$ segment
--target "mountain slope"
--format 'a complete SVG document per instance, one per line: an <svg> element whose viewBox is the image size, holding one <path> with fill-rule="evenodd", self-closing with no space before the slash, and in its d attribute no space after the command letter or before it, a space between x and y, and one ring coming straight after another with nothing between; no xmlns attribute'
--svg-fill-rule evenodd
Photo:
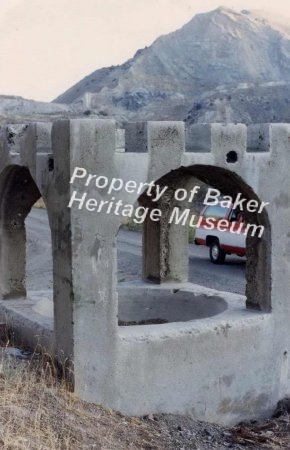
<svg viewBox="0 0 290 450"><path fill-rule="evenodd" d="M17 96L10 96L0 95L0 123L10 123L36 121L50 121L67 117L74 117L77 113L77 108L73 105L66 105L54 103L38 102L39 101L30 100Z"/></svg>
<svg viewBox="0 0 290 450"><path fill-rule="evenodd" d="M138 51L132 59L120 66L105 68L96 71L78 83L55 100L60 103L75 103L84 108L91 109L103 116L117 116L128 120L151 119L183 119L192 106L193 100L222 85L232 89L241 83L250 83L281 82L290 81L290 33L286 25L279 25L279 21L275 20L272 25L263 15L246 11L239 13L226 8L219 8L211 12L197 15L187 24L179 30L159 38L149 47Z"/></svg>
<svg viewBox="0 0 290 450"><path fill-rule="evenodd" d="M269 123L290 122L290 82L271 83L262 83L258 84L252 83L247 83L234 87L220 87L203 95L195 100L185 120L187 124L198 123L213 123L217 122L224 123L235 123L239 122L247 124L260 123Z"/></svg>

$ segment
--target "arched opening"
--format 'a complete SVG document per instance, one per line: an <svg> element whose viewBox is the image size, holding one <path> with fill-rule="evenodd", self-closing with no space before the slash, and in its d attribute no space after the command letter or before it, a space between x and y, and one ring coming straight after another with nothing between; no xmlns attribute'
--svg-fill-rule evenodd
<svg viewBox="0 0 290 450"><path fill-rule="evenodd" d="M173 171L160 179L155 183L161 186L168 186L165 197L163 196L159 206L162 211L162 220L152 223L148 215L145 222L144 231L143 275L145 279L161 283L165 281L185 281L187 274L187 268L185 264L184 248L181 244L185 242L187 230L183 230L182 226L168 223L174 206L181 209L187 207L187 202L175 201L174 194L177 189L183 188L188 191L193 177L218 190L222 195L237 198L245 199L243 205L256 202L260 205L261 201L250 186L245 183L237 174L226 169L213 166L195 165L190 167L183 167ZM244 206L243 215L245 223L263 227L264 231L261 237L256 233L248 233L246 237L246 287L247 307L267 311L271 311L271 229L268 215L264 207L260 213L258 208L252 212ZM153 207L151 201L145 192L139 200L141 204ZM152 248L157 248L156 252L152 254Z"/></svg>
<svg viewBox="0 0 290 450"><path fill-rule="evenodd" d="M51 257L51 237L47 217L47 213L43 209L44 221L45 222L37 237L36 230L31 230L31 218L29 218L28 234L26 229L27 219L35 203L41 199L41 194L29 171L26 167L15 165L10 165L3 170L0 177L0 225L1 229L0 238L1 242L0 249L1 264L0 289L2 299L27 298L27 291L38 291L42 290L46 287L52 289L52 285L47 287L47 272L41 274L41 266L47 267L47 263L46 256L43 252L43 242L47 250L47 254L50 254L49 262L52 266Z"/></svg>
<svg viewBox="0 0 290 450"><path fill-rule="evenodd" d="M121 294L119 289L119 318L126 317L121 323L127 325L174 322L210 317L224 311L226 307L223 297L215 293L204 295L200 289L193 296L186 288L178 289L178 283L186 283L188 279L188 226L171 221L173 210L177 208L180 212L179 218L189 206L189 195L198 179L198 184L220 191L222 196L229 196L234 199L239 198L245 199L244 204L252 203L260 205L261 201L251 187L240 177L235 173L219 167L204 165L196 165L188 167L183 167L172 171L154 183L162 188L167 186L165 193L158 202L152 202L152 196L148 196L146 191L139 197L139 204L151 210L158 208L162 211L161 219L156 221L150 219L148 213L143 226L143 279L147 284L126 287ZM267 312L271 312L271 227L265 207L260 212L243 208L243 220L245 224L253 225L264 228L263 234L248 232L245 241L246 266L245 271L245 291L247 308ZM189 194L184 201L175 199L175 192L181 188ZM218 291L230 291L225 282ZM147 311L155 311L154 321ZM211 248L209 239L205 245ZM202 286L203 282L193 281ZM214 276L218 277L218 270ZM217 289L214 285L210 287Z"/></svg>
<svg viewBox="0 0 290 450"><path fill-rule="evenodd" d="M6 167L1 174L0 183L0 198L1 254L1 276L0 281L1 297L5 299L9 298L26 297L26 243L25 220L33 205L40 197L40 193L31 176L29 170L25 167L12 165Z"/></svg>

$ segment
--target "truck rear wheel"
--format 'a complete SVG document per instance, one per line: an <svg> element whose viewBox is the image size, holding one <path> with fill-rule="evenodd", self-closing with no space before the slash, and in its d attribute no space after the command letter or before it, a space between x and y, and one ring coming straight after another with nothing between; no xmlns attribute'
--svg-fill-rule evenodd
<svg viewBox="0 0 290 450"><path fill-rule="evenodd" d="M218 240L215 240L210 243L209 254L211 262L215 264L224 264L226 255L224 251L221 248Z"/></svg>

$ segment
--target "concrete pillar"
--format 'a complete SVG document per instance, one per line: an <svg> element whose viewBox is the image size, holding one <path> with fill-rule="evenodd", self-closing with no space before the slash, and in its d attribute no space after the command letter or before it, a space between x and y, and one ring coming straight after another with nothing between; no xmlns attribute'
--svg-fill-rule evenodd
<svg viewBox="0 0 290 450"><path fill-rule="evenodd" d="M162 198L158 205L154 203L154 207L162 209L162 219L158 222L152 222L148 217L144 224L143 243L143 275L144 279L159 283L171 280L180 281L187 281L187 258L188 230L181 226L177 226L168 223L174 199L173 199L177 179L168 179L169 190L165 197ZM145 123L131 124L127 131L127 147L134 149L135 148L148 150L149 158L148 177L149 181L155 180L157 184L167 185L166 177L173 169L181 166L185 147L185 142L184 123L180 122L149 122ZM148 201L148 198L144 194L143 201Z"/></svg>
<svg viewBox="0 0 290 450"><path fill-rule="evenodd" d="M169 224L169 218L171 213L171 209L167 210L159 205L158 207L163 211L162 221L158 222L151 221L148 216L144 223L143 232L143 276L144 280L160 283L170 281L184 282L188 281L188 228L180 224Z"/></svg>
<svg viewBox="0 0 290 450"><path fill-rule="evenodd" d="M161 246L161 229L160 222L151 221L148 214L143 226L142 254L143 264L143 277L145 281L150 281L158 283L162 282L161 265L161 254L160 250Z"/></svg>
<svg viewBox="0 0 290 450"><path fill-rule="evenodd" d="M6 299L26 297L26 235L24 223L16 229L1 224L0 235L0 258L1 262L0 279L0 291L2 299Z"/></svg>
<svg viewBox="0 0 290 450"><path fill-rule="evenodd" d="M47 155L47 154L51 153L51 133L52 123L41 123L35 122L29 124L23 132L23 135L20 141L20 147L21 165L29 167L30 172L32 177L36 183L38 182L37 177L37 160L39 155L43 154Z"/></svg>
<svg viewBox="0 0 290 450"><path fill-rule="evenodd" d="M169 254L168 256L169 262L168 262L170 278L177 281L182 282L188 282L188 266L189 262L188 247L188 242L189 236L188 227L180 224L176 225L177 224L171 223L169 230Z"/></svg>
<svg viewBox="0 0 290 450"><path fill-rule="evenodd" d="M4 168L8 165L9 165L11 160L10 157L9 150L9 146L7 140L7 132L6 127L0 127L0 174Z"/></svg>
<svg viewBox="0 0 290 450"><path fill-rule="evenodd" d="M119 226L119 217L112 214L103 214L83 208L79 209L77 203L68 208L71 195L76 191L79 198L86 192L88 198L93 198L98 201L107 199L105 193L97 189L93 182L87 188L82 180L75 180L73 184L68 183L76 167L81 167L89 173L96 174L110 178L114 177L115 131L114 121L90 120L61 121L54 124L52 138L54 158L53 183L57 192L52 193L50 207L58 213L52 221L52 227L54 262L54 280L55 344L58 355L63 352L66 357L72 357L74 361L75 389L76 393L85 399L90 400L92 386L94 386L95 400L100 403L105 403L115 394L109 389L112 384L110 380L114 375L113 361L117 360L115 353L117 326L117 278L116 237Z"/></svg>

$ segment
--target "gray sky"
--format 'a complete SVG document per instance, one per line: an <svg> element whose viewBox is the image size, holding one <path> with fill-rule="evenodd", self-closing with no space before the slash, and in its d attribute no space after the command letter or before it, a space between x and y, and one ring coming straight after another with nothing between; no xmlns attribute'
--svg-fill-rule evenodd
<svg viewBox="0 0 290 450"><path fill-rule="evenodd" d="M242 1L238 0L119 0L0 0L0 94L12 94L40 100L50 101L82 78L98 68L121 63L132 56L137 49L151 44L156 37L174 30L190 20L194 14L210 10L222 5L238 10L244 9L265 10L278 15L290 17L290 0L280 0L265 3L265 0Z"/></svg>

